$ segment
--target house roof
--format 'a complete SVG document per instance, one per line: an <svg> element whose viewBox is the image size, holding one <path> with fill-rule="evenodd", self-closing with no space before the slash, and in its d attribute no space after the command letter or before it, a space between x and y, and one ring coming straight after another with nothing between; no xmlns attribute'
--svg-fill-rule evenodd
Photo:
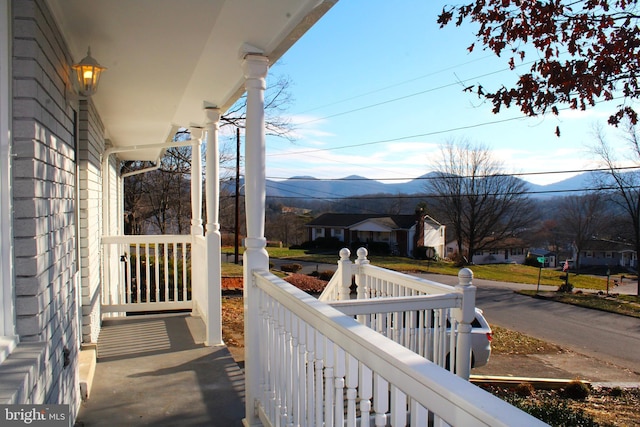
<svg viewBox="0 0 640 427"><path fill-rule="evenodd" d="M46 0L58 24L75 62L79 62L86 54L89 45L93 57L107 69L102 75L97 93L92 98L105 127L108 138L114 147L139 147L134 152L145 153L144 145L166 143L178 127L203 126L205 119L204 106L216 106L224 113L244 92L244 77L240 59L247 53L260 53L268 57L271 64L276 61L338 0L162 0ZM138 160L155 160L155 158L142 158Z"/></svg>
<svg viewBox="0 0 640 427"><path fill-rule="evenodd" d="M383 227L391 229L409 229L416 224L416 215L395 215L373 214L350 214L326 213L305 224L309 227L324 227L347 228L351 228L366 221L372 221ZM430 217L426 216L424 220L438 228L441 225Z"/></svg>
<svg viewBox="0 0 640 427"><path fill-rule="evenodd" d="M620 242L609 240L594 239L587 242L581 249L583 251L587 250L592 251L615 252L633 252L636 250L632 244L624 242Z"/></svg>

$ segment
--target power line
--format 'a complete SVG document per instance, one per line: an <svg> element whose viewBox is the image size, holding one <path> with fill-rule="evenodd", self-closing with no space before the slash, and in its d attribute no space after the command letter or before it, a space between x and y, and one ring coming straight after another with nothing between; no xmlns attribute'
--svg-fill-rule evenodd
<svg viewBox="0 0 640 427"><path fill-rule="evenodd" d="M448 88L448 87L460 85L460 80L455 82L417 92L412 93L403 96L390 99L373 104L365 105L365 106L325 116L299 123L299 125L303 125L335 117L349 114L360 111L403 100L428 93L438 90ZM469 78L467 80L478 79L501 73L505 71L511 71L511 68L505 68ZM520 64L516 67L532 64L536 61L528 61L530 62Z"/></svg>
<svg viewBox="0 0 640 427"><path fill-rule="evenodd" d="M431 198L439 198L454 197L450 195L444 195L425 193L424 194L406 195L389 195L353 196L331 197L315 197L307 195L295 196L267 196L268 198L281 199L309 199L323 201L351 199L362 200L409 200ZM511 192L487 194L488 196L495 197L513 195L553 194L592 191L604 191L617 190L619 187L598 187L600 188L584 189L546 190L534 191L527 191L515 193ZM472 197L478 195L472 194L463 194L459 195L455 195L455 197ZM624 187L630 189L640 189L640 186Z"/></svg>
<svg viewBox="0 0 640 427"><path fill-rule="evenodd" d="M480 123L453 128L406 136L368 142L329 148L315 149L311 149L302 151L298 151L278 153L270 153L266 155L267 157L303 154L319 152L333 151L343 149L374 145L383 143L399 141L409 139L435 135L485 126L507 122L517 120L525 120L530 117L517 116L515 117L487 122Z"/></svg>
<svg viewBox="0 0 640 427"><path fill-rule="evenodd" d="M373 94L396 87L410 83L447 71L466 65L486 59L494 57L493 53L492 54L459 64L451 66L432 72L400 82L349 97L327 104L311 108L298 113L296 114L303 114L320 109L333 106L339 104Z"/></svg>

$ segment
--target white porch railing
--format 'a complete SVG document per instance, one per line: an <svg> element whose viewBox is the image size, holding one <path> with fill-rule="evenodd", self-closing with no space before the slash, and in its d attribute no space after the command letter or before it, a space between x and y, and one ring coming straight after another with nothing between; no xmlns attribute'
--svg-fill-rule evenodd
<svg viewBox="0 0 640 427"><path fill-rule="evenodd" d="M545 424L463 379L451 373L359 322L354 318L316 299L266 271L254 271L251 276L251 291L257 300L258 313L245 313L247 327L256 327L259 331L244 336L252 336L260 341L252 346L259 354L259 370L260 391L251 405L264 426L406 426L450 425L455 426L510 426L517 425L536 426ZM443 301L433 298L428 304Z"/></svg>
<svg viewBox="0 0 640 427"><path fill-rule="evenodd" d="M471 324L475 316L475 287L471 285L472 273L469 269L462 269L459 275L460 282L458 286L450 286L374 266L368 262L366 249L359 248L355 263L351 263L349 249L341 249L338 269L319 298L346 314L354 316L358 321L442 367L453 367L452 371L464 379L469 379L471 363ZM355 277L356 289L354 295L349 291Z"/></svg>
<svg viewBox="0 0 640 427"><path fill-rule="evenodd" d="M104 282L102 300L102 312L131 312L186 309L192 309L192 282L191 277L192 235L128 235L126 236L104 236L102 240L104 248L105 260L104 266L109 275Z"/></svg>

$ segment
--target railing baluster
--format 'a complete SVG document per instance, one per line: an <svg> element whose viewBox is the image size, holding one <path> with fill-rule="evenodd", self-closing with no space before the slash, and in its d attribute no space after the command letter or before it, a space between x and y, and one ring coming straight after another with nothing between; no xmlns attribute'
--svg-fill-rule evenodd
<svg viewBox="0 0 640 427"><path fill-rule="evenodd" d="M298 426L305 425L304 415L306 412L306 397L307 393L306 374L306 354L307 350L306 345L306 334L307 336L306 323L301 319L296 317L296 321L298 334L298 353L296 371L296 382L298 385L298 390L295 397L294 418L294 425Z"/></svg>
<svg viewBox="0 0 640 427"><path fill-rule="evenodd" d="M131 250L130 245L125 245L126 249L124 253L125 259L125 272L126 282L129 288L124 290L124 296L122 290L118 289L116 294L117 298L116 304L126 303L129 304L134 302L134 295L131 271L131 257L130 259Z"/></svg>
<svg viewBox="0 0 640 427"><path fill-rule="evenodd" d="M324 376L325 394L324 399L325 423L325 427L329 427L334 425L334 419L333 414L335 401L333 391L334 363L334 344L329 339L325 339L325 361ZM341 427L340 425L335 427Z"/></svg>
<svg viewBox="0 0 640 427"><path fill-rule="evenodd" d="M315 425L319 427L323 425L323 406L324 402L323 383L324 359L324 337L321 333L316 331L315 336L315 349L316 353L315 364L315 376L316 374L315 385L315 411L316 420Z"/></svg>
<svg viewBox="0 0 640 427"><path fill-rule="evenodd" d="M170 293L167 297L167 301L177 301L178 277L178 268L177 255L178 247L177 243L172 243L170 249L170 260L169 265L173 265L173 298L170 298Z"/></svg>
<svg viewBox="0 0 640 427"><path fill-rule="evenodd" d="M191 245L187 243L182 243L182 249L183 247L182 256L182 270L183 274L182 281L182 301L188 301L187 291L188 293L188 274L187 276L188 271L187 254L188 247Z"/></svg>
<svg viewBox="0 0 640 427"><path fill-rule="evenodd" d="M164 267L164 291L165 291L164 295L163 302L169 301L169 249L169 243L164 243L164 257L163 261Z"/></svg>
<svg viewBox="0 0 640 427"><path fill-rule="evenodd" d="M149 244L145 243L143 247L144 247L144 258L145 270L144 268L145 274L145 283L148 289L149 288L151 287L150 269L149 260Z"/></svg>
<svg viewBox="0 0 640 427"><path fill-rule="evenodd" d="M428 425L428 410L421 405L413 399L410 400L410 426L424 426Z"/></svg>
<svg viewBox="0 0 640 427"><path fill-rule="evenodd" d="M359 385L360 409L360 427L370 427L370 418L372 391L373 383L372 370L360 362L359 367L360 372Z"/></svg>
<svg viewBox="0 0 640 427"><path fill-rule="evenodd" d="M154 255L155 263L154 261L155 279L155 283L156 301L159 302L161 301L160 294L160 288L161 284L160 277L160 264L161 260L160 251L160 244L155 242L154 247Z"/></svg>
<svg viewBox="0 0 640 427"><path fill-rule="evenodd" d="M290 348L291 356L291 362L289 370L289 374L291 379L289 383L291 392L291 397L289 400L289 422L286 424L293 425L297 425L297 419L299 408L298 403L300 388L300 380L298 377L299 368L298 367L298 352L299 348L298 333L298 321L295 315L291 314L289 316L291 324L290 324L289 329L291 332L291 343Z"/></svg>
<svg viewBox="0 0 640 427"><path fill-rule="evenodd" d="M316 400L315 375L315 329L309 324L306 325L307 345L306 378L307 391L306 396L306 410L305 412L306 416L304 425L311 426L315 421L315 404Z"/></svg>
<svg viewBox="0 0 640 427"><path fill-rule="evenodd" d="M359 364L357 359L349 353L347 356L346 376L345 380L346 390L347 407L346 426L349 427L356 427L357 424L356 413L357 387L358 383L358 370Z"/></svg>
<svg viewBox="0 0 640 427"><path fill-rule="evenodd" d="M335 345L335 355L334 382L335 397L334 410L335 427L344 425L344 403L345 373L345 351L339 346Z"/></svg>
<svg viewBox="0 0 640 427"><path fill-rule="evenodd" d="M375 427L386 427L387 423L387 416L386 414L389 408L388 405L388 382L378 374L374 374L373 408L375 413Z"/></svg>
<svg viewBox="0 0 640 427"><path fill-rule="evenodd" d="M269 371L270 379L269 383L270 391L269 397L270 407L269 414L271 420L276 420L277 411L279 410L278 395L278 390L277 390L279 383L278 370L279 362L279 328L277 315L276 302L271 298L269 298L269 312L270 316L269 320L270 324L269 341L269 361L273 361L273 365Z"/></svg>
<svg viewBox="0 0 640 427"><path fill-rule="evenodd" d="M279 420L278 425L282 426L286 426L287 400L286 392L287 390L287 363L286 359L287 349L285 321L284 318L286 310L283 306L279 306L278 313L279 336L278 341L279 345L278 350L279 355L278 360L285 361L285 364L279 364L278 375L279 379L278 398L278 406L279 412L277 420Z"/></svg>
<svg viewBox="0 0 640 427"><path fill-rule="evenodd" d="M406 425L407 417L407 410L406 395L399 390L395 385L391 385L391 426L394 427L402 427Z"/></svg>

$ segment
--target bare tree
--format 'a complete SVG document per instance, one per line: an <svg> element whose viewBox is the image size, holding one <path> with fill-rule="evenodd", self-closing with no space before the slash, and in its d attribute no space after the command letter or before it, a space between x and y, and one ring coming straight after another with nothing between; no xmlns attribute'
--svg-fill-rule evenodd
<svg viewBox="0 0 640 427"><path fill-rule="evenodd" d="M427 191L434 195L434 203L457 239L458 252L461 256L467 247L470 262L474 252L516 235L532 221L534 214L533 203L525 196L526 188L525 182L503 172L503 165L493 158L488 148L478 144L474 145L467 141L448 143L442 147L440 160L437 166L437 177L428 184Z"/></svg>
<svg viewBox="0 0 640 427"><path fill-rule="evenodd" d="M624 210L631 225L632 232L631 237L636 251L636 270L637 268L637 258L640 253L640 172L636 170L631 171L621 167L622 162L604 136L602 129L596 129L597 142L593 149L600 159L603 165L607 169L607 173L602 175L598 186L606 191L611 202L616 204ZM636 126L628 124L623 137L629 148L626 160L635 165L640 165L640 138ZM640 296L640 276L639 274L637 295Z"/></svg>
<svg viewBox="0 0 640 427"><path fill-rule="evenodd" d="M169 147L157 170L139 175L134 175L125 179L124 192L127 232L140 234L145 233L150 229L154 232L167 233L188 233L191 217L190 187L192 150L190 146ZM284 114L291 101L290 80L285 77L275 77L275 81L270 83L265 94L265 124L268 134L292 139L293 126ZM236 148L236 137L228 137L221 140L220 159L223 180L232 179L240 153ZM220 126L234 126L240 129L245 128L246 94L237 101L222 117ZM234 229L235 209L229 210L225 204L221 209L220 220L223 229ZM122 166L122 172L136 171L150 166L150 162L125 162ZM174 141L188 141L192 137L187 129L182 129L174 136ZM204 170L206 176L206 144L202 151Z"/></svg>
<svg viewBox="0 0 640 427"><path fill-rule="evenodd" d="M580 255L585 246L602 231L605 222L607 209L602 196L600 193L595 192L584 195L574 195L565 197L559 205L558 214L558 221L564 232L569 234L576 252L575 266L578 271L580 270Z"/></svg>

